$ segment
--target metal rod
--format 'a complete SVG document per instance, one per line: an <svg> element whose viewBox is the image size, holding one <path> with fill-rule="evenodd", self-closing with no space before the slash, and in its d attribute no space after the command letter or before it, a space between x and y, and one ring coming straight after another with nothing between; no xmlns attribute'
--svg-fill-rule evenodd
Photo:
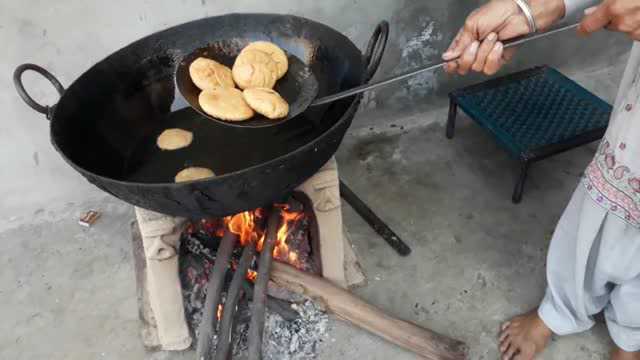
<svg viewBox="0 0 640 360"><path fill-rule="evenodd" d="M448 62L442 62L437 64L406 72L396 76L375 82L359 86L348 90L324 97L315 100L310 106L324 105L342 99L384 86L396 82L413 77L422 73L438 69L445 66ZM508 40L504 42L504 48L510 48L538 39L553 35L554 34L578 27L580 24L574 24L562 27L542 33L526 36L512 40ZM451 59L450 61L457 60L455 59Z"/></svg>
<svg viewBox="0 0 640 360"><path fill-rule="evenodd" d="M226 230L219 247L213 269L210 273L209 280L207 287L207 293L203 315L199 328L197 347L197 360L206 360L211 359L211 350L212 335L217 324L216 312L220 301L220 297L224 282L225 275L228 268L230 259L237 240L238 236L230 231Z"/></svg>
<svg viewBox="0 0 640 360"><path fill-rule="evenodd" d="M341 195L350 206L378 233L399 255L404 257L410 255L412 251L410 247L381 219L341 180L340 183L340 191Z"/></svg>

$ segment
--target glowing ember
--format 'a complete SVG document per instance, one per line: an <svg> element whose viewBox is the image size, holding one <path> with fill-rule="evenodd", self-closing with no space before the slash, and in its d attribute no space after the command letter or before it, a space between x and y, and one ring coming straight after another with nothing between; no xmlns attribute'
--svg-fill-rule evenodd
<svg viewBox="0 0 640 360"><path fill-rule="evenodd" d="M224 305L220 304L219 303L216 315L217 316L217 320L220 321L222 317L223 307L223 306Z"/></svg>
<svg viewBox="0 0 640 360"><path fill-rule="evenodd" d="M248 270L246 277L248 281L255 282L255 279L256 281L258 275L256 271L252 270Z"/></svg>

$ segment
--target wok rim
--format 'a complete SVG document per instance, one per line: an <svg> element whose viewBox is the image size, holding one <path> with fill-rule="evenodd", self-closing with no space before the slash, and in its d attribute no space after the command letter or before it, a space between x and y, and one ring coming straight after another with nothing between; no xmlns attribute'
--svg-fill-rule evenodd
<svg viewBox="0 0 640 360"><path fill-rule="evenodd" d="M57 119L57 106L54 106L50 126L50 140L54 148L69 165L84 176L88 175L103 182L127 186L138 186L146 188L167 188L176 189L196 185L205 185L210 182L227 179L245 173L276 163L293 154L310 149L324 138L328 136L347 119L352 111L355 118L362 95L356 95L350 100L350 104L336 122L316 138L292 151L265 162L247 167L241 170L205 179L176 183L177 182L149 183L120 180L97 174L78 165L67 156L58 145L51 133L53 124ZM70 89L83 77L105 61L119 52L127 48L150 38L186 25L202 21L231 16L246 15L269 16L277 16L302 20L330 30L337 36L344 38L349 46L358 52L363 60L363 70L366 69L363 53L350 38L339 31L327 25L305 17L288 14L266 13L239 13L235 12L221 15L206 17L181 23L145 36L126 45L113 52L95 63L74 80L61 97L58 103L63 100ZM364 83L364 70L359 83Z"/></svg>

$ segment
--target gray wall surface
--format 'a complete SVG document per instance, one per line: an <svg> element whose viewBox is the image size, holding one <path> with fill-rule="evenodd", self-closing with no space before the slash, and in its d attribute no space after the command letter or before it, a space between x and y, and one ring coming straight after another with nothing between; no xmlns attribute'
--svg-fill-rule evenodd
<svg viewBox="0 0 640 360"><path fill-rule="evenodd" d="M45 207L52 202L76 202L99 193L61 161L49 143L48 124L41 115L29 110L16 95L11 80L11 74L16 65L26 62L38 63L51 71L67 86L90 66L114 51L143 36L170 26L202 17L232 12L274 12L301 15L327 24L346 34L360 47L364 46L374 27L381 20L389 20L391 24L391 41L378 77L397 73L438 60L439 56L468 13L481 2L477 1L380 0L320 1L270 0L244 0L224 1L202 0L122 0L100 1L91 0L23 1L0 0L0 42L5 49L0 56L0 106L5 112L0 127L0 224L27 216L39 207ZM578 39L574 34L564 34L526 47L506 72L547 62L570 74L607 68L620 64L631 43L619 35L601 34L585 40ZM381 126L389 118L396 118L443 105L446 93L452 88L481 80L479 75L463 79L450 77L441 73L424 75L370 94L366 97L362 112L353 127ZM49 103L55 102L55 92L40 78L24 76L35 97Z"/></svg>

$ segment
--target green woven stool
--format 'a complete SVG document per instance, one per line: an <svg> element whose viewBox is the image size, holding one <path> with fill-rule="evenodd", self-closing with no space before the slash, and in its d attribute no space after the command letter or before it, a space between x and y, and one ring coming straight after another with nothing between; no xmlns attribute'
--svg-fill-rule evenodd
<svg viewBox="0 0 640 360"><path fill-rule="evenodd" d="M531 164L549 157L600 139L604 136L612 109L612 106L551 67L544 66L534 68L451 92L449 116L446 131L446 136L453 139L458 107L462 109L467 115L490 133L500 146L521 163L520 174L514 190L512 199L515 204L521 201L528 170Z"/></svg>

